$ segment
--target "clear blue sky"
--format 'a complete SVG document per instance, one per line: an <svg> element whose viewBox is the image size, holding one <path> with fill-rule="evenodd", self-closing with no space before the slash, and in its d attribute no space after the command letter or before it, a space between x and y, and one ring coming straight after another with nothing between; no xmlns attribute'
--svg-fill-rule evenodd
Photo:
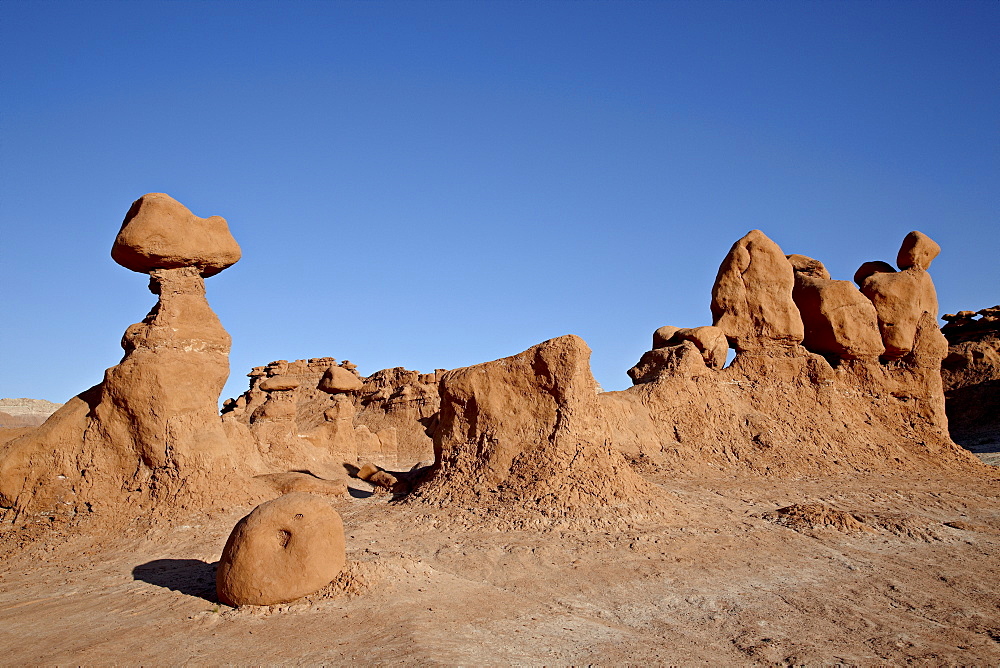
<svg viewBox="0 0 1000 668"><path fill-rule="evenodd" d="M945 249L932 268L943 312L1000 304L1000 2L17 2L0 3L0 297L3 362L0 396L63 400L101 380L104 369L121 359L120 335L153 306L146 279L111 262L108 249L132 200L149 191L168 192L201 216L223 215L242 246L245 259L207 282L209 300L234 338L231 378L223 397L240 394L250 367L278 359L324 356L352 359L366 375L384 367L453 368L513 354L550 337L575 332L591 344L595 376L608 389L621 389L656 326L710 324L710 290L718 265L735 239L758 227L786 250L823 260L835 278L848 279L866 259L894 260L900 241L911 228L928 233Z"/></svg>

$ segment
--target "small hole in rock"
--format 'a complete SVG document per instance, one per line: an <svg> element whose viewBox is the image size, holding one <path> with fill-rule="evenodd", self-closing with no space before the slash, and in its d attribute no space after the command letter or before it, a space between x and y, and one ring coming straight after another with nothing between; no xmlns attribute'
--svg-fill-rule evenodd
<svg viewBox="0 0 1000 668"><path fill-rule="evenodd" d="M299 519L303 519L304 515L300 513L301 514L296 514L294 517L294 519L298 520Z"/></svg>
<svg viewBox="0 0 1000 668"><path fill-rule="evenodd" d="M283 530L278 530L278 539L279 543L283 548L287 546L290 540L291 536L290 532Z"/></svg>

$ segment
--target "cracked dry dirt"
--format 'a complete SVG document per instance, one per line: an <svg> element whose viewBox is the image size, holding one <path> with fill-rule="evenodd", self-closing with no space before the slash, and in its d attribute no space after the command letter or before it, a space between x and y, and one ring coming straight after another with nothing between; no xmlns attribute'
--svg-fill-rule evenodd
<svg viewBox="0 0 1000 668"><path fill-rule="evenodd" d="M204 664L227 663L585 664L589 663L724 664L845 663L1000 664L1000 477L837 477L795 480L760 478L681 478L650 475L671 511L661 516L622 520L618 527L564 521L531 529L501 530L503 517L485 527L473 509L443 511L378 495L336 501L346 525L348 568L330 587L297 603L267 608L229 608L215 602L214 568L231 527L249 508L236 509L224 516L195 516L110 537L81 527L71 533L38 518L34 534L49 537L25 545L14 528L5 531L0 601L0 638L4 664Z"/></svg>

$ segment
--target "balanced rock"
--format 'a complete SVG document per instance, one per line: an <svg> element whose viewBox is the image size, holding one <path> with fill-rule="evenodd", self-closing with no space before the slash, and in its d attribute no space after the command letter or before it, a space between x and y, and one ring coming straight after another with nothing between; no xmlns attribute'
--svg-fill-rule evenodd
<svg viewBox="0 0 1000 668"><path fill-rule="evenodd" d="M926 235L918 231L912 231L905 237L897 256L897 266L901 269L916 268L927 271L931 263L938 255L941 249L939 245Z"/></svg>
<svg viewBox="0 0 1000 668"><path fill-rule="evenodd" d="M246 491L228 486L228 482L255 465L254 454L245 440L230 441L218 411L219 394L229 375L230 338L206 300L204 276L220 271L239 259L239 250L221 218L202 221L166 195L152 194L133 202L112 251L114 259L130 269L149 273L149 290L159 298L145 319L128 327L120 341L125 354L120 362L106 371L102 383L78 395L36 431L0 449L0 506L73 513L82 508L116 508L110 515L124 520L129 516L121 509L151 509L164 502L206 507L245 497Z"/></svg>
<svg viewBox="0 0 1000 668"><path fill-rule="evenodd" d="M792 295L794 301L800 312L804 326L804 336L803 345L812 352L836 356L842 359L875 359L885 351L879 331L877 314L874 305L849 281L831 280L828 272L820 261L801 255L789 255L788 259L795 273L795 284Z"/></svg>
<svg viewBox="0 0 1000 668"><path fill-rule="evenodd" d="M660 327L654 331L652 339L652 350L654 350L676 344L675 335L681 328L667 325Z"/></svg>
<svg viewBox="0 0 1000 668"><path fill-rule="evenodd" d="M238 261L241 256L240 247L230 233L226 220L219 216L200 218L170 196L162 193L149 193L134 202L128 212L112 247L112 258L121 265L136 272L147 273L155 269L166 269L194 266L204 278L214 275Z"/></svg>
<svg viewBox="0 0 1000 668"><path fill-rule="evenodd" d="M853 279L856 284L860 287L863 283L865 279L874 274L879 273L895 273L896 269L886 262L880 261L869 261L863 263L855 273Z"/></svg>
<svg viewBox="0 0 1000 668"><path fill-rule="evenodd" d="M734 244L721 265L712 292L711 308L715 325L724 331L730 344L739 351L775 346L793 346L802 342L804 331L802 320L792 298L794 279L792 267L779 246L758 230L753 230Z"/></svg>
<svg viewBox="0 0 1000 668"><path fill-rule="evenodd" d="M259 388L265 392L282 391L292 390L296 388L300 385L300 381L292 376L272 376L264 380L259 384Z"/></svg>
<svg viewBox="0 0 1000 668"><path fill-rule="evenodd" d="M896 360L913 350L918 324L923 314L928 313L936 320L938 313L938 302L932 279L922 264L928 265L937 253L937 244L918 232L911 232L903 242L899 255L904 264L913 263L898 272L877 269L860 280L861 291L872 303L876 309L881 336L885 347L885 357ZM866 263L855 275L862 276L870 269L876 267L875 263Z"/></svg>
<svg viewBox="0 0 1000 668"><path fill-rule="evenodd" d="M318 384L318 389L329 394L334 394L346 392L353 392L361 390L364 385L360 378L346 368L341 366L331 366L325 371Z"/></svg>
<svg viewBox="0 0 1000 668"><path fill-rule="evenodd" d="M294 492L260 505L236 524L226 544L217 571L217 593L220 601L229 605L272 605L295 600L318 590L332 581L346 564L345 541L342 521L339 515L325 500L303 492Z"/></svg>

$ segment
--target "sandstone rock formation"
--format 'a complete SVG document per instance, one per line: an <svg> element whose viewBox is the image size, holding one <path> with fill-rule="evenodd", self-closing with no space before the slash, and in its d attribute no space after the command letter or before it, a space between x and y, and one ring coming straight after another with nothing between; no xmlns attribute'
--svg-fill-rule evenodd
<svg viewBox="0 0 1000 668"><path fill-rule="evenodd" d="M903 270L914 268L927 271L933 259L937 257L941 250L940 246L926 235L918 231L911 231L904 239L897 255L897 266Z"/></svg>
<svg viewBox="0 0 1000 668"><path fill-rule="evenodd" d="M936 244L917 232L908 236L899 257L908 265L899 273L884 263L865 263L856 276L870 290L863 295L845 281L833 281L820 261L801 255L782 256L794 281L792 307L800 312L806 328L802 346L792 344L795 338L775 334L792 330L783 291L765 291L753 281L769 281L767 271L750 278L751 260L760 257L773 275L786 275L777 257L780 249L757 230L736 244L723 263L713 292L713 312L738 352L732 364L721 371L701 363L692 344L676 345L676 328L656 332L653 344L675 344L648 351L629 373L637 385L629 390L602 394L602 418L610 441L632 457L644 457L672 470L745 469L760 472L848 469L857 471L924 467L975 467L975 463L949 439L938 369L946 351L934 321L933 285L925 269L937 251ZM898 289L891 304L881 298L880 281L903 274L923 287L912 295ZM906 335L879 316L894 309L907 313ZM880 360L882 333L894 345L892 361ZM766 324L769 312L779 321L775 328ZM755 331L759 341L747 340Z"/></svg>
<svg viewBox="0 0 1000 668"><path fill-rule="evenodd" d="M912 351L918 323L925 314L930 314L935 321L938 314L938 302L933 283L927 271L932 261L940 251L940 247L928 237L919 232L913 231L905 238L897 256L898 272L883 262L869 262L862 265L854 277L863 294L872 302L877 312L879 329L885 348L885 358L898 359Z"/></svg>
<svg viewBox="0 0 1000 668"><path fill-rule="evenodd" d="M467 507L500 506L510 515L532 508L551 517L589 506L633 506L648 500L649 490L625 461L678 475L744 472L794 477L831 472L884 472L892 470L976 470L981 464L948 438L939 365L946 352L925 295L896 295L899 307L914 315L905 350L890 360L880 358L882 343L874 304L846 281L833 281L820 262L800 255L788 257L758 230L736 243L721 266L713 291L714 326L685 330L667 325L654 332L653 347L629 373L636 385L621 392L598 392L588 367L589 350L577 337L559 337L502 360L448 372L442 379L440 423L434 435L437 463L411 497L412 501ZM924 238L914 235L904 256L913 265L903 269L934 292L925 268L933 251ZM732 364L722 369L722 335L738 350ZM878 264L865 268L864 286L890 275ZM805 347L802 308L811 333Z"/></svg>
<svg viewBox="0 0 1000 668"><path fill-rule="evenodd" d="M168 195L161 193L150 193L136 200L128 212L112 248L112 257L118 264L140 273L148 273L156 269L196 267L203 278L211 276L236 263L241 258L241 250L230 233L226 220L216 215L206 219L197 217L181 204Z"/></svg>
<svg viewBox="0 0 1000 668"><path fill-rule="evenodd" d="M437 379L442 370L428 374L398 368L383 370L364 378L359 375L355 365L345 360L339 364L331 357L292 361L280 360L252 370L249 390L238 398L226 401L223 418L230 424L246 426L262 453L271 450L274 442L285 441L289 452L311 453L329 460L350 463L372 459L390 467L407 466L434 456L430 434L435 423L439 404ZM278 377L294 379L299 383L282 410L286 421L283 434L277 434L263 422L274 393L265 391L270 379ZM300 463L296 467L309 467Z"/></svg>
<svg viewBox="0 0 1000 668"><path fill-rule="evenodd" d="M342 367L332 366L325 371L317 387L322 391L331 394L358 391L363 388L363 384L358 375Z"/></svg>
<svg viewBox="0 0 1000 668"><path fill-rule="evenodd" d="M689 355L693 347L699 352L705 367L713 369L721 369L725 365L728 349L728 340L722 328L711 326L704 326L693 328L681 328L670 326L662 326L653 333L653 349L644 354L640 361L627 372L635 383L646 382L655 378L662 370L667 369L676 372L683 367L690 375L698 375L703 367Z"/></svg>
<svg viewBox="0 0 1000 668"><path fill-rule="evenodd" d="M977 311L963 311L943 316L947 323L941 330L949 342L948 355L942 363L942 377L946 400L946 408L952 437L992 463L1000 464L1000 399L1000 305Z"/></svg>
<svg viewBox="0 0 1000 668"><path fill-rule="evenodd" d="M598 389L589 369L590 348L576 336L563 336L537 345L518 355L445 373L441 381L441 422L435 433L436 464L417 492L421 501L438 504L499 505L555 516L596 507L614 506L652 499L651 487L630 468L620 453L607 446L599 419Z"/></svg>
<svg viewBox="0 0 1000 668"><path fill-rule="evenodd" d="M239 259L239 250L222 218L198 219L167 195L151 194L134 202L115 241L113 257L129 269L149 272L151 290L159 300L144 320L127 328L121 343L126 354L118 365L107 370L103 382L69 401L37 430L6 444L0 452L0 506L20 510L31 507L69 514L123 500L145 507L165 499L184 499L189 503L213 503L211 487L252 460L252 454L229 442L217 409L218 396L227 378L230 338L206 301L203 275L215 274Z"/></svg>
<svg viewBox="0 0 1000 668"><path fill-rule="evenodd" d="M732 347L739 351L772 346L794 346L802 341L804 334L802 320L792 298L794 279L792 267L779 247L759 230L753 230L734 244L720 267L712 292L711 309L715 325L724 331Z"/></svg>
<svg viewBox="0 0 1000 668"><path fill-rule="evenodd" d="M318 590L332 581L346 564L344 530L340 516L328 503L317 497L303 492L294 492L260 505L237 523L228 539L218 566L216 578L218 599L229 605L270 605L292 601Z"/></svg>
<svg viewBox="0 0 1000 668"><path fill-rule="evenodd" d="M803 344L808 350L841 359L876 359L885 352L879 331L877 314L873 304L849 281L833 280L820 261L801 255L789 255L788 259L793 268L795 281L792 293L793 300L801 315L804 326Z"/></svg>

